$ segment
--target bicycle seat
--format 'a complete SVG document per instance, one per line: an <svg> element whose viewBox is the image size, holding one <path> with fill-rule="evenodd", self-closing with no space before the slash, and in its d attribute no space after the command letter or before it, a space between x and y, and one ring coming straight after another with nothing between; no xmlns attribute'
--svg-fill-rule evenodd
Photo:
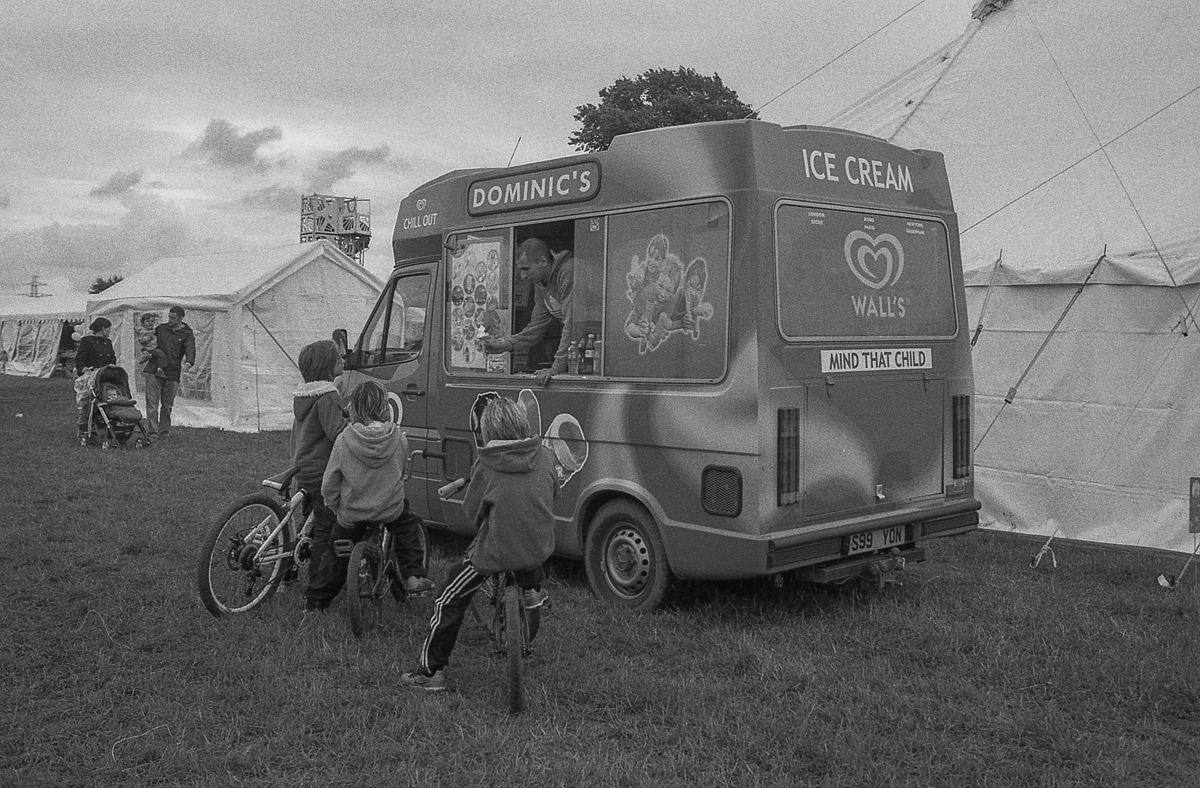
<svg viewBox="0 0 1200 788"><path fill-rule="evenodd" d="M298 471L300 466L293 466L280 473L263 480L262 486L281 491L289 488L292 480Z"/></svg>

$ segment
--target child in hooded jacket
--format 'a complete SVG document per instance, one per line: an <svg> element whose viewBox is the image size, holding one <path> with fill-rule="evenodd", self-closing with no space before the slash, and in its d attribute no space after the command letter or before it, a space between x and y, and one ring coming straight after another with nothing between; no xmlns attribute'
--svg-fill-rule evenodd
<svg viewBox="0 0 1200 788"><path fill-rule="evenodd" d="M307 345L300 353L298 366L305 382L295 391L293 404L294 420L292 432L292 465L299 467L293 481L309 494L308 509L314 516L313 529L310 536L313 542L309 568L310 583L305 592L307 610L325 610L336 595L314 585L312 579L321 576L324 564L334 560L331 535L337 521L336 514L327 504L322 493L322 483L328 461L336 439L346 427L347 421L334 380L343 371L344 363L340 352L333 341L325 340Z"/></svg>
<svg viewBox="0 0 1200 788"><path fill-rule="evenodd" d="M405 684L430 691L445 690L444 669L449 662L465 613L474 594L493 573L511 572L522 589L526 607L537 607L547 599L540 586L544 576L542 566L555 549L553 503L560 490L552 453L530 427L523 406L501 396L488 403L479 419L484 445L479 451L464 498L464 513L479 530L463 561L449 570L447 584L435 601L429 633L423 645L417 668L400 676Z"/></svg>
<svg viewBox="0 0 1200 788"><path fill-rule="evenodd" d="M349 556L354 544L361 540L371 523L382 523L393 536L393 544L407 593L414 594L426 593L433 585L427 576L422 520L410 510L405 493L403 474L408 451L406 435L392 420L386 393L375 381L365 381L353 390L349 398L350 423L336 439L323 477L322 492L326 505L338 515L330 537L335 558L322 564L321 574L313 579L312 586L318 598L333 598L341 590L346 578Z"/></svg>

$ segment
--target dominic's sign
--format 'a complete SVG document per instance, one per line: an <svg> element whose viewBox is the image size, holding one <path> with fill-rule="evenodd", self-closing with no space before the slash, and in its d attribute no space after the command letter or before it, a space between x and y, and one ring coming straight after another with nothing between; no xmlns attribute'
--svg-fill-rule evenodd
<svg viewBox="0 0 1200 788"><path fill-rule="evenodd" d="M468 214L475 216L521 209L584 201L594 198L600 189L600 167L598 162L591 161L567 166L488 179L473 182L468 189Z"/></svg>

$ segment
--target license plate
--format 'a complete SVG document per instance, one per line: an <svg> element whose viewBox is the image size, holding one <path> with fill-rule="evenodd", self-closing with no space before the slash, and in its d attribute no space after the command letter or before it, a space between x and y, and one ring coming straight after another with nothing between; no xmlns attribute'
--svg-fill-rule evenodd
<svg viewBox="0 0 1200 788"><path fill-rule="evenodd" d="M905 541L905 526L900 525L852 535L844 539L844 554L850 555L898 546Z"/></svg>

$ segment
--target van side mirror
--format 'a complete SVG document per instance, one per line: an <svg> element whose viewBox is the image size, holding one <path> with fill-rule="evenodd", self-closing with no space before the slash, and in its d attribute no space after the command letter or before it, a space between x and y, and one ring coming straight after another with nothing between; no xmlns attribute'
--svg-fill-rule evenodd
<svg viewBox="0 0 1200 788"><path fill-rule="evenodd" d="M348 333L345 328L337 328L332 333L332 340L337 346L344 363L345 369L351 369L357 366L356 353L351 352L349 348Z"/></svg>

